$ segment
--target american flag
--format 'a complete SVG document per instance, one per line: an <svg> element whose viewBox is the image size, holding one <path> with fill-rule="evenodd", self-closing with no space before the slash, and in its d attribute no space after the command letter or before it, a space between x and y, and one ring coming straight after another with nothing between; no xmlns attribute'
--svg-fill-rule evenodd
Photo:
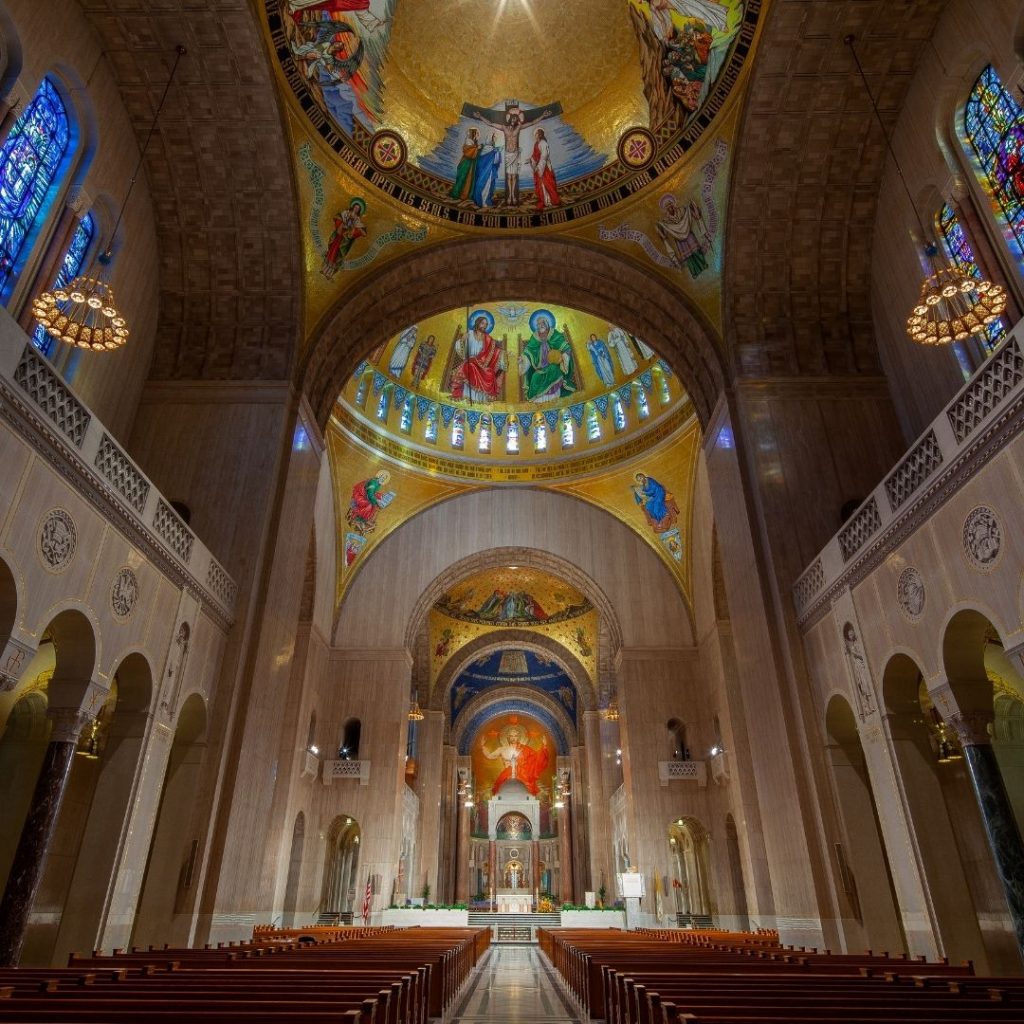
<svg viewBox="0 0 1024 1024"><path fill-rule="evenodd" d="M362 906L362 917L364 924L368 924L370 916L372 897L372 876L368 876Z"/></svg>

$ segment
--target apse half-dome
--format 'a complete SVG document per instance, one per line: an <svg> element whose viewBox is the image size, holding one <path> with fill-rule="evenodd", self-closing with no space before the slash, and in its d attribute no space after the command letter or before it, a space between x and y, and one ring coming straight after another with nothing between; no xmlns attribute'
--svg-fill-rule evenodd
<svg viewBox="0 0 1024 1024"><path fill-rule="evenodd" d="M627 452L631 456L664 439L693 413L688 395L670 366L642 339L614 323L573 308L515 298L491 298L439 314L408 327L379 346L360 363L342 391L335 409L335 422L366 445L402 464L442 475L505 481L556 479L605 467Z"/></svg>
<svg viewBox="0 0 1024 1024"><path fill-rule="evenodd" d="M677 162L714 120L734 85L753 38L762 0L466 0L442 6L434 0L264 0L274 51L303 115L342 159L390 195L422 211L470 225L517 228L559 221L569 208L577 218L631 194Z"/></svg>

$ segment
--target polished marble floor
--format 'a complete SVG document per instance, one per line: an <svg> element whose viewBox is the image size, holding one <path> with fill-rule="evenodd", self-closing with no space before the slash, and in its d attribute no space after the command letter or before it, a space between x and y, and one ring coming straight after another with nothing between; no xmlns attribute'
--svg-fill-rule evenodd
<svg viewBox="0 0 1024 1024"><path fill-rule="evenodd" d="M501 1024L533 1024L537 1022L556 1022L560 1024L572 1024L580 1021L580 1017L560 988L555 974L536 946L499 946L492 946L486 959L480 966L455 1010L451 1024L478 1024L485 1021Z"/></svg>

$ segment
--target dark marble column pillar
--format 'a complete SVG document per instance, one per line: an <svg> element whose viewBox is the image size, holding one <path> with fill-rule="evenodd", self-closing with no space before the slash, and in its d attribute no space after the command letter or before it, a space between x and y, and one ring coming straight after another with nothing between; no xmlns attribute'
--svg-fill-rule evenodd
<svg viewBox="0 0 1024 1024"><path fill-rule="evenodd" d="M532 870L532 884L534 900L539 900L540 888L540 845L539 840L533 839L531 846Z"/></svg>
<svg viewBox="0 0 1024 1024"><path fill-rule="evenodd" d="M28 918L42 875L46 857L53 834L81 730L93 717L82 710L56 708L47 712L53 723L49 741L0 905L0 966L14 966L18 962L24 941Z"/></svg>
<svg viewBox="0 0 1024 1024"><path fill-rule="evenodd" d="M1019 948L1024 956L1024 845L992 746L987 727L992 717L991 712L975 713L964 712L951 715L950 722L962 744L971 780L980 809L988 840L1014 925Z"/></svg>

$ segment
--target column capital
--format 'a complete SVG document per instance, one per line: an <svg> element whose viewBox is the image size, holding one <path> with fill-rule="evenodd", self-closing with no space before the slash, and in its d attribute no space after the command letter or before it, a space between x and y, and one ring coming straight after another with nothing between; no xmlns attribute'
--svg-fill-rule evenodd
<svg viewBox="0 0 1024 1024"><path fill-rule="evenodd" d="M12 691L17 685L25 669L28 665L36 651L36 645L19 639L12 635L0 651L0 693Z"/></svg>
<svg viewBox="0 0 1024 1024"><path fill-rule="evenodd" d="M94 717L91 711L78 708L55 708L51 707L46 712L52 723L50 742L77 743L83 729L93 721Z"/></svg>
<svg viewBox="0 0 1024 1024"><path fill-rule="evenodd" d="M990 745L993 741L988 727L992 722L994 717L992 711L983 710L979 711L956 711L948 716L947 721L962 746L975 746Z"/></svg>

